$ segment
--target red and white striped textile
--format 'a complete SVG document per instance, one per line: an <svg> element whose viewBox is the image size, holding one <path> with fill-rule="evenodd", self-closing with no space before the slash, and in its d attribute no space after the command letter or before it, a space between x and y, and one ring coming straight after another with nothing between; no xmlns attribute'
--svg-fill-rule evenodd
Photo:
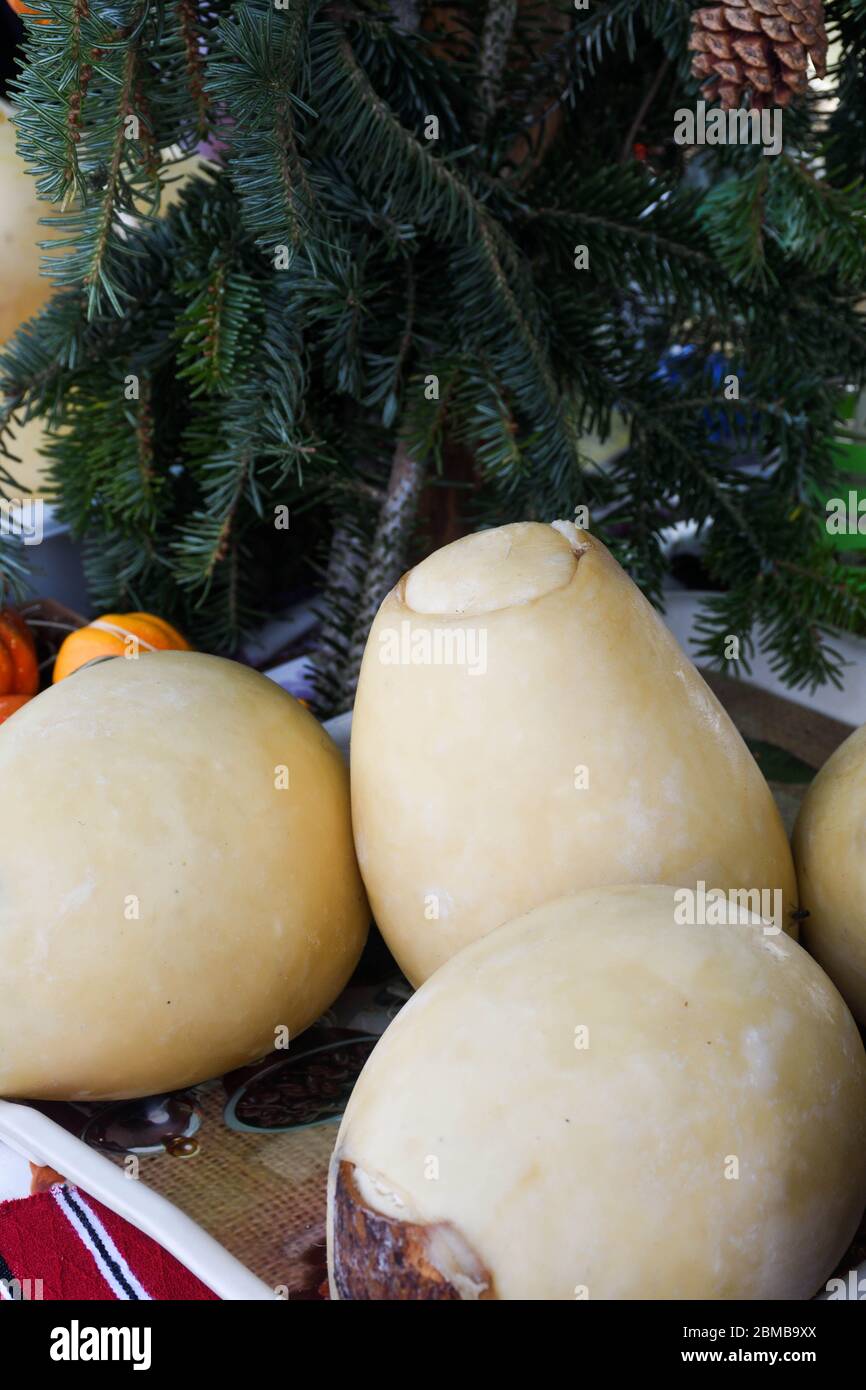
<svg viewBox="0 0 866 1390"><path fill-rule="evenodd" d="M0 1203L0 1301L11 1299L79 1300L92 1301L215 1300L217 1296L161 1246L99 1202L70 1185L56 1184L46 1191L25 1198Z"/></svg>

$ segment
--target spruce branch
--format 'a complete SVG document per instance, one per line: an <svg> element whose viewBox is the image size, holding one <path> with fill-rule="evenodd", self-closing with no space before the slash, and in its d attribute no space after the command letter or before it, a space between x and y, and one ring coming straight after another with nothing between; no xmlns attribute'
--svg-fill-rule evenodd
<svg viewBox="0 0 866 1390"><path fill-rule="evenodd" d="M112 143L105 179L94 223L94 236L92 249L88 248L88 263L82 279L87 294L88 316L92 317L100 307L102 289L118 314L123 312L105 266L111 242L118 234L117 225L122 210L129 209L122 180L122 170L126 154L127 141L123 120L130 113L138 82L138 54L134 45L130 44L124 56L118 104L118 120Z"/></svg>
<svg viewBox="0 0 866 1390"><path fill-rule="evenodd" d="M119 316L123 313L124 260L130 255L130 226L155 214L160 202L163 176L162 138L167 126L182 155L189 148L204 115L199 98L189 87L190 10L183 4L166 8L162 0L118 0L111 8L81 0L67 0L39 0L39 13L47 22L29 29L25 69L15 85L18 149L36 177L37 194L62 210L45 222L57 236L42 247L53 254L43 258L43 271L59 286L79 286L86 296L87 316L92 321L107 308Z"/></svg>
<svg viewBox="0 0 866 1390"><path fill-rule="evenodd" d="M502 225L489 212L469 180L443 159L435 156L406 129L374 89L356 59L347 36L326 25L312 49L320 104L340 137L343 157L354 165L374 200L385 199L443 243L451 243L460 281L460 330L465 340L492 354L510 388L522 399L528 415L542 412L537 449L539 466L550 466L562 473L576 458L574 426L569 406L562 400L539 327L543 318L528 267ZM369 155L373 147L380 151L374 163Z"/></svg>
<svg viewBox="0 0 866 1390"><path fill-rule="evenodd" d="M725 632L764 632L778 666L794 679L831 678L833 625L863 629L864 567L840 562L822 529L821 500L838 484L840 396L866 381L863 161L850 137L862 124L866 30L843 0L827 0L838 41L838 105L828 117L817 95L786 115L786 151L775 161L748 147L683 153L672 144L673 108L694 95L684 47L694 0L597 0L584 12L565 0L517 5L506 60L491 39L494 12L512 22L509 0L430 7L423 31L399 21L397 0L293 0L279 12L264 0L139 0L89 8L80 0L35 0L47 25L32 25L17 121L45 196L69 195L54 272L62 288L0 356L0 487L13 486L15 426L36 414L45 417L52 485L63 515L85 540L93 602L165 611L203 645L229 649L260 611L323 565L327 595L318 674L320 708L348 702L366 623L409 555L422 485L460 486L465 525L570 514L575 503L592 502L594 523L650 594L658 596L666 563L660 536L674 520L694 520L706 538L703 561L719 591L708 608L707 642L721 655ZM192 182L163 216L156 205L175 156L194 149L206 127L228 151L227 166ZM647 163L620 162L639 126L651 150ZM629 439L613 460L593 463L614 427ZM288 546L272 522L281 503L298 519ZM742 385L737 401L721 401L721 376L733 371ZM140 138L118 145L118 126L137 117ZM544 131L524 158L518 134ZM468 456L472 480L448 476ZM478 73L488 120L479 131ZM129 376L139 380L139 399L125 397Z"/></svg>
<svg viewBox="0 0 866 1390"><path fill-rule="evenodd" d="M197 119L196 129L199 138L204 139L208 135L210 126L210 100L205 84L205 55L203 51L205 31L200 19L200 11L196 0L176 0L183 46L189 89Z"/></svg>
<svg viewBox="0 0 866 1390"><path fill-rule="evenodd" d="M224 248L216 248L202 281L180 279L175 283L176 293L187 301L180 315L175 332L178 342L178 378L190 380L193 398L206 392L228 396L237 380L235 373L239 353L248 345L260 322L261 305L256 285L251 276L231 269Z"/></svg>
<svg viewBox="0 0 866 1390"><path fill-rule="evenodd" d="M412 262L408 257L405 261L405 323L403 331L393 351L385 354L370 353L368 377L370 385L363 402L372 408L381 407L383 425L389 429L396 421L404 393L404 381L413 351L416 313L416 279Z"/></svg>
<svg viewBox="0 0 866 1390"><path fill-rule="evenodd" d="M314 87L321 117L327 121L330 138L344 160L354 168L373 202L389 204L427 229L433 225L440 236L466 242L474 231L480 205L468 185L445 159L437 158L413 133L405 129L385 100L377 93L357 59L347 34L335 25L322 21L313 24L310 37Z"/></svg>
<svg viewBox="0 0 866 1390"><path fill-rule="evenodd" d="M224 133L230 142L229 168L243 205L245 222L267 252L284 245L293 253L303 245L312 257L317 216L314 191L303 158L304 122L314 114L304 94L309 87L307 40L309 0L292 0L288 11L277 13L267 0L256 0L237 7L219 25L219 50L209 63L207 89L212 99L233 113L232 126Z"/></svg>
<svg viewBox="0 0 866 1390"><path fill-rule="evenodd" d="M5 536L0 541L0 607L21 602L30 587L30 566L26 546L17 538Z"/></svg>

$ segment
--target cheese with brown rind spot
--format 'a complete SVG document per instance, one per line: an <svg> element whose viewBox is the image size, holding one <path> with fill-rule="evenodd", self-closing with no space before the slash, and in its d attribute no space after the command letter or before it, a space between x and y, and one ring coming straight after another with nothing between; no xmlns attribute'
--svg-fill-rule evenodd
<svg viewBox="0 0 866 1390"><path fill-rule="evenodd" d="M404 1007L376 1046L350 1098L336 1142L329 1180L328 1250L333 1297L350 1298L442 1298L443 1279L456 1292L461 1274L471 1276L461 1297L477 1298L478 1273L499 1300L803 1300L820 1291L850 1244L866 1204L866 1056L857 1028L838 991L805 949L760 921L712 926L680 924L675 887L593 888L546 905L472 943L438 970ZM362 1211L358 1226L340 1209L347 1175ZM429 1259L436 1231L448 1231L453 1262Z"/></svg>

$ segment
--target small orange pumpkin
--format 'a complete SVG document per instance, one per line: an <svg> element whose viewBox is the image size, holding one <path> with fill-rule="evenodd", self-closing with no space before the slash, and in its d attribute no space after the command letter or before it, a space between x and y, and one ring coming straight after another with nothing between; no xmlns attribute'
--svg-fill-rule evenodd
<svg viewBox="0 0 866 1390"><path fill-rule="evenodd" d="M15 12L15 14L36 14L36 10L31 10L28 4L24 4L24 0L8 0L8 2ZM38 19L38 24L47 24L47 19Z"/></svg>
<svg viewBox="0 0 866 1390"><path fill-rule="evenodd" d="M9 5L14 11L20 15L33 15L38 13L21 0L8 0ZM38 23L46 23L49 21L45 18L39 18Z"/></svg>
<svg viewBox="0 0 866 1390"><path fill-rule="evenodd" d="M38 663L34 639L25 621L13 608L0 609L0 695L23 695L29 697L37 694L40 681Z"/></svg>
<svg viewBox="0 0 866 1390"><path fill-rule="evenodd" d="M25 704L27 704L34 697L24 694L6 694L0 696L0 726L12 715Z"/></svg>
<svg viewBox="0 0 866 1390"><path fill-rule="evenodd" d="M133 612L124 614L105 614L67 636L57 655L52 678L55 683L68 676L85 664L98 658L112 656L129 656L161 650L191 650L190 645L178 630L164 620L149 613Z"/></svg>

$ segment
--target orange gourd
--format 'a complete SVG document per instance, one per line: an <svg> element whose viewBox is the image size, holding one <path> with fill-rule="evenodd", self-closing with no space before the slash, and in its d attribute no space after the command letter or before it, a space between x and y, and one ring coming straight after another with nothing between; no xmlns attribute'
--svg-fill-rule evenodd
<svg viewBox="0 0 866 1390"><path fill-rule="evenodd" d="M38 12L35 11L21 0L8 0L9 5L14 11L20 15L34 15ZM43 23L49 22L46 18L41 18L36 22Z"/></svg>
<svg viewBox="0 0 866 1390"><path fill-rule="evenodd" d="M53 677L54 684L65 678L90 661L106 656L128 656L162 650L190 650L190 645L178 630L164 620L149 613L133 612L124 614L104 614L88 625L70 633L61 646L55 662Z"/></svg>
<svg viewBox="0 0 866 1390"><path fill-rule="evenodd" d="M39 671L34 639L24 619L12 608L0 609L0 696L15 695L34 696L39 688Z"/></svg>

